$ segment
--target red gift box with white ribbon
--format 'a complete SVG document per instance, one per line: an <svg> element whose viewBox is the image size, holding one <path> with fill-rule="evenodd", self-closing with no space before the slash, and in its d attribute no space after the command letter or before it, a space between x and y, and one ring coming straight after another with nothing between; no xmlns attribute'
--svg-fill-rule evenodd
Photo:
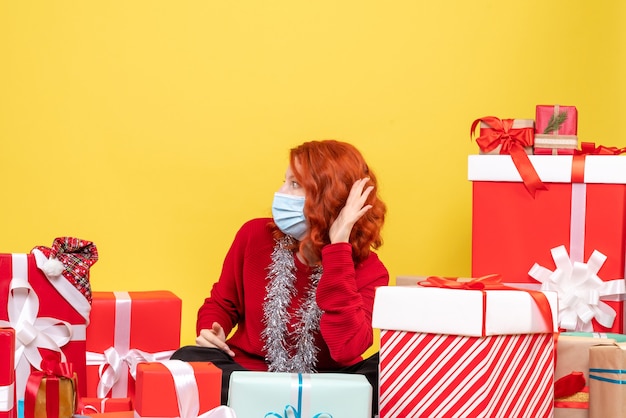
<svg viewBox="0 0 626 418"><path fill-rule="evenodd" d="M132 401L129 397L123 398L103 398L81 397L80 413L84 415L90 415L104 413L127 411L133 411Z"/></svg>
<svg viewBox="0 0 626 418"><path fill-rule="evenodd" d="M526 291L517 289L481 290L481 284L470 281L466 288L447 288L412 286L386 286L377 289L374 303L373 326L380 329L379 413L381 418L394 417L443 416L516 416L551 417L553 412L554 346L553 332L556 328L556 294L552 292Z"/></svg>
<svg viewBox="0 0 626 418"><path fill-rule="evenodd" d="M14 418L17 416L16 405L15 379L14 365L15 347L15 331L11 328L0 328L0 418Z"/></svg>
<svg viewBox="0 0 626 418"><path fill-rule="evenodd" d="M178 360L169 360L158 363L142 363L137 366L136 395L134 406L136 418L163 417L187 417L192 418L201 417L220 406L222 371L210 362L185 362ZM216 410L214 416L218 416Z"/></svg>
<svg viewBox="0 0 626 418"><path fill-rule="evenodd" d="M559 292L559 326L566 330L624 333L624 307L626 248L626 158L618 155L528 156L547 190L539 190L534 198L527 193L514 164L508 156L492 156L470 155L467 175L473 184L472 219L472 276L479 276L494 273L500 274L505 282L519 283Z"/></svg>
<svg viewBox="0 0 626 418"><path fill-rule="evenodd" d="M33 250L32 254L0 254L0 322L0 326L14 328L16 332L16 354L15 363L17 400L24 399L25 387L31 371L40 370L42 358L52 355L62 361L71 363L78 377L79 392L84 394L85 370L85 335L91 306L85 296L61 274L47 276L41 269L48 260L40 250Z"/></svg>
<svg viewBox="0 0 626 418"><path fill-rule="evenodd" d="M117 291L115 292L93 292L93 299L90 325L87 329L87 359L86 396L101 398L110 397L117 398L134 397L134 392L136 367L138 363L168 360L172 353L180 347L181 312L182 300L170 291L145 291L133 292Z"/></svg>

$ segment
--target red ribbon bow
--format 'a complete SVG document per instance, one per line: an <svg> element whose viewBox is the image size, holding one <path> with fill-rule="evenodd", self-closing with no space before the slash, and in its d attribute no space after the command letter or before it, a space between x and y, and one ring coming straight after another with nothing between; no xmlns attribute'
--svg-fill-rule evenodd
<svg viewBox="0 0 626 418"><path fill-rule="evenodd" d="M453 279L434 276L427 277L424 281L417 282L419 286L469 290L481 290L483 297L483 308L482 337L486 336L486 325L485 321L486 315L486 290L510 290L527 292L534 300L548 329L553 329L553 318L551 308L546 296L543 292L539 291L512 287L502 284L501 276L497 274L493 274L463 282Z"/></svg>
<svg viewBox="0 0 626 418"><path fill-rule="evenodd" d="M603 145L599 145L596 147L595 143L591 142L581 142L581 150L577 150L575 154L584 155L618 155L626 153L626 147L622 148L612 147L607 147Z"/></svg>
<svg viewBox="0 0 626 418"><path fill-rule="evenodd" d="M58 361L52 358L46 358L42 360L40 367L43 374L47 377L63 377L67 378L72 379L74 374L73 368L71 363L63 362Z"/></svg>
<svg viewBox="0 0 626 418"><path fill-rule="evenodd" d="M497 146L501 145L500 154L506 154L510 155L520 175L525 186L530 194L534 197L537 190L546 190L547 188L543 183L536 172L525 151L524 147L532 146L534 141L534 134L532 129L516 129L512 128L514 119L501 119L491 116L476 119L472 124L469 138L473 138L475 130L479 123L482 122L488 125L490 129L481 129L481 135L475 140L482 151L487 152L493 151Z"/></svg>

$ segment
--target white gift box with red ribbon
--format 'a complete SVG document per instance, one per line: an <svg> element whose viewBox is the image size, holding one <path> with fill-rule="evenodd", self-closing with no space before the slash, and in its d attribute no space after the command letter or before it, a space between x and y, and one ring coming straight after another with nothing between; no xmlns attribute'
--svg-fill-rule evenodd
<svg viewBox="0 0 626 418"><path fill-rule="evenodd" d="M374 304L373 326L380 329L380 417L419 416L471 416L475 417L516 416L550 417L553 410L554 345L553 333L556 329L557 295L553 292L544 292L552 317L552 324L548 327L534 299L525 290L470 290L408 286L388 286L377 288Z"/></svg>

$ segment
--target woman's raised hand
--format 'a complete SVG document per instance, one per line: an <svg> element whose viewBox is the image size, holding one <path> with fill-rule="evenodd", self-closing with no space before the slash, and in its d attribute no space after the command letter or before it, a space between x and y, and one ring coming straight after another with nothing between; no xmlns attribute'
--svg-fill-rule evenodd
<svg viewBox="0 0 626 418"><path fill-rule="evenodd" d="M349 242L351 232L354 225L372 206L364 204L374 187L372 186L365 187L370 178L364 178L356 181L353 185L343 208L336 219L331 226L329 232L330 243Z"/></svg>
<svg viewBox="0 0 626 418"><path fill-rule="evenodd" d="M229 347L225 342L226 338L224 331L221 325L217 322L213 322L211 329L202 329L196 339L196 345L204 347L210 347L219 349L223 351L232 357L236 355Z"/></svg>

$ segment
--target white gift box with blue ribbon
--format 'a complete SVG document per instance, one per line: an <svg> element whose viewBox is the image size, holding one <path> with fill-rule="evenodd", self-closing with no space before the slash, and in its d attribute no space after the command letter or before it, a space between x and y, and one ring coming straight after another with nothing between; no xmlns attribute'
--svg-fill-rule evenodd
<svg viewBox="0 0 626 418"><path fill-rule="evenodd" d="M363 375L332 373L317 373L309 374L243 371L236 371L231 374L230 380L228 405L235 411L237 418L371 418L372 387Z"/></svg>

